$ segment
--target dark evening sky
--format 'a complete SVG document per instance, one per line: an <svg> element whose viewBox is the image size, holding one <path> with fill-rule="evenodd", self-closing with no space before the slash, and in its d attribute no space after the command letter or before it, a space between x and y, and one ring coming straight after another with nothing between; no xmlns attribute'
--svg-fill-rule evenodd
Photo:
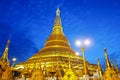
<svg viewBox="0 0 120 80"><path fill-rule="evenodd" d="M86 48L85 55L87 60L92 63L97 63L97 58L105 59L104 58L103 48L106 47L108 52L108 53L112 59L116 57L118 62L120 62L120 33L120 0L0 0L0 54L2 54L6 45L6 43L10 35L11 35L11 43L9 49L9 56L10 62L13 57L17 57L17 62L25 61L26 60L41 49L43 47L46 40L50 34L52 30L52 28L54 24L54 19L56 15L55 11L58 5L61 11L61 17L63 28L63 30L66 36L70 42L71 43L71 47L76 51L80 52L79 48L75 45L75 41L78 39L82 40L86 39L90 39L91 41L91 45L87 47Z"/></svg>

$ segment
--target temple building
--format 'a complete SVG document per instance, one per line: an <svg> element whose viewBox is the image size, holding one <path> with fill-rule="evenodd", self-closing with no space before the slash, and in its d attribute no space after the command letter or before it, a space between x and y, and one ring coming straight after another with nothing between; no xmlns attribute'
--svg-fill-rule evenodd
<svg viewBox="0 0 120 80"><path fill-rule="evenodd" d="M22 62L11 67L8 58L8 52L10 41L9 39L6 46L6 47L1 58L0 59L0 80L120 80L120 70L119 70L117 62L116 61L116 65L113 65L110 61L107 52L106 48L105 47L104 52L106 63L106 69L104 70L102 69L101 64L99 58L98 61L98 65L96 64L92 64L89 62L87 60L84 56L84 48L81 49L83 54L82 56L78 55L76 55L75 51L71 48L70 44L63 31L62 24L60 16L60 12L59 8L57 8L56 13L56 15L53 28L51 33L49 37L47 39L45 43L43 48L39 50L40 51L34 54L34 55L24 62ZM19 75L15 76L14 75L16 71L17 73L18 71Z"/></svg>
<svg viewBox="0 0 120 80"><path fill-rule="evenodd" d="M34 67L35 64L37 68L39 66L39 62L41 62L41 69L43 70L45 67L45 72L44 72L48 77L53 76L63 77L66 73L66 72L69 68L69 59L70 61L71 69L72 69L76 77L77 76L82 76L83 74L83 66L84 60L83 62L83 57L81 56L76 55L75 51L71 48L70 44L63 31L62 23L61 20L60 16L60 12L59 7L56 11L56 15L53 28L51 33L47 40L46 41L43 48L37 53L28 59L27 61L17 64L16 67L17 68L21 66L25 67L25 68L29 69L29 72L31 72ZM96 72L97 66L97 65L89 63L90 62L86 61L84 62L88 65L85 66L87 66L89 71L89 75L93 75L94 72ZM21 71L22 73L22 70Z"/></svg>

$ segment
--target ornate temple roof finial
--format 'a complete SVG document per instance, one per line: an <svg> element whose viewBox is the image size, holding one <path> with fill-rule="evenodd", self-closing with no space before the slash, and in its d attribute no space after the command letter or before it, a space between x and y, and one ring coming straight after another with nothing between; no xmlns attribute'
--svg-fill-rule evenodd
<svg viewBox="0 0 120 80"><path fill-rule="evenodd" d="M7 47L8 47L10 43L10 38L7 42Z"/></svg>
<svg viewBox="0 0 120 80"><path fill-rule="evenodd" d="M99 57L98 60L98 68L100 68L101 67Z"/></svg>
<svg viewBox="0 0 120 80"><path fill-rule="evenodd" d="M111 68L111 64L109 60L109 59L106 48L104 48L104 52L106 61L106 68Z"/></svg>
<svg viewBox="0 0 120 80"><path fill-rule="evenodd" d="M60 34L64 35L64 34L62 30L62 25L60 15L60 11L59 6L56 11L56 17L54 23L53 32L51 33L57 35L59 34L62 35Z"/></svg>
<svg viewBox="0 0 120 80"><path fill-rule="evenodd" d="M103 71L100 63L100 59L98 57L98 72L101 76L103 73Z"/></svg>
<svg viewBox="0 0 120 80"><path fill-rule="evenodd" d="M54 26L61 26L61 22L60 15L60 11L59 6L56 11L56 16L54 24Z"/></svg>
<svg viewBox="0 0 120 80"><path fill-rule="evenodd" d="M104 48L104 54L106 58L108 57L107 50L108 49Z"/></svg>
<svg viewBox="0 0 120 80"><path fill-rule="evenodd" d="M10 38L9 38L6 45L5 49L1 58L2 61L5 62L9 65L8 54L8 50L10 43Z"/></svg>
<svg viewBox="0 0 120 80"><path fill-rule="evenodd" d="M59 16L60 15L60 11L59 6L56 11L56 16Z"/></svg>
<svg viewBox="0 0 120 80"><path fill-rule="evenodd" d="M108 49L104 48L104 52L106 52L106 50Z"/></svg>
<svg viewBox="0 0 120 80"><path fill-rule="evenodd" d="M112 60L110 60L111 67L114 71L115 68L113 62L112 64Z"/></svg>

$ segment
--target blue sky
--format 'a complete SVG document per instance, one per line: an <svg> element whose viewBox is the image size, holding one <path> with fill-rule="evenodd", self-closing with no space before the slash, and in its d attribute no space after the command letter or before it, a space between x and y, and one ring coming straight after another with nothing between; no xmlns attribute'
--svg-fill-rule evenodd
<svg viewBox="0 0 120 80"><path fill-rule="evenodd" d="M46 40L49 36L52 30L52 28L54 24L55 13L57 6L59 6L61 11L61 16L63 28L63 30L66 36L70 42L73 49L80 52L80 49L75 45L75 41L78 39L82 40L90 38L92 42L90 47L86 47L85 51L85 55L87 60L92 63L97 63L97 58L105 59L104 58L103 48L106 47L111 59L115 58L116 57L118 62L119 61L120 55L119 56L120 50L120 21L120 1L118 0L66 0L16 0L0 0L0 51L1 55L4 50L7 41L10 35L11 35L11 42L9 52L9 56L10 62L13 57L17 57L17 62L21 62L26 60L34 54L36 53L43 47Z"/></svg>

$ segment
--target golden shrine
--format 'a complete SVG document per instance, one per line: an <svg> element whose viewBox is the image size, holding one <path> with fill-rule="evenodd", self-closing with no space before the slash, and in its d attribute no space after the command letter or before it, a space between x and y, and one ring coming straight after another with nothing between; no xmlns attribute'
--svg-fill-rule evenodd
<svg viewBox="0 0 120 80"><path fill-rule="evenodd" d="M38 67L38 66L41 61L41 68L43 69L45 65L46 75L47 76L52 76L54 75L59 76L63 76L68 69L69 68L68 64L69 66L69 61L70 59L70 63L72 67L72 70L76 72L76 76L82 76L83 74L82 70L83 66L83 58L81 56L77 56L76 54L70 46L70 44L66 37L65 37L62 26L60 15L60 11L58 8L56 12L56 17L54 23L54 24L51 35L48 38L45 43L43 48L37 53L27 60L27 61L16 65L16 67L23 66L28 68L32 70L34 67L34 66ZM90 74L92 75L95 71L97 69L97 65L91 64L87 62L88 67L89 65ZM58 73L55 72L58 71Z"/></svg>
<svg viewBox="0 0 120 80"><path fill-rule="evenodd" d="M100 63L100 61L98 58L98 65L89 63L85 58L84 55L84 48L82 48L82 50L83 56L80 56L76 55L75 51L70 47L70 43L69 42L65 36L63 30L60 16L60 12L59 7L56 11L56 17L54 23L54 24L51 35L48 38L45 43L43 48L37 53L35 54L26 61L18 64L14 66L10 67L8 57L8 49L10 42L10 40L8 40L7 45L4 52L3 53L2 57L0 59L0 80L120 80L120 71L116 62L116 66L113 65L109 60L109 58L106 49L104 49L104 51L106 62L106 69L104 72L103 70ZM13 75L14 71L16 71L20 73L17 77Z"/></svg>
<svg viewBox="0 0 120 80"><path fill-rule="evenodd" d="M10 42L10 40L8 40L6 47L1 58L0 59L0 80L13 80L13 75L12 70L9 63L8 56L8 51L9 47L8 49Z"/></svg>

